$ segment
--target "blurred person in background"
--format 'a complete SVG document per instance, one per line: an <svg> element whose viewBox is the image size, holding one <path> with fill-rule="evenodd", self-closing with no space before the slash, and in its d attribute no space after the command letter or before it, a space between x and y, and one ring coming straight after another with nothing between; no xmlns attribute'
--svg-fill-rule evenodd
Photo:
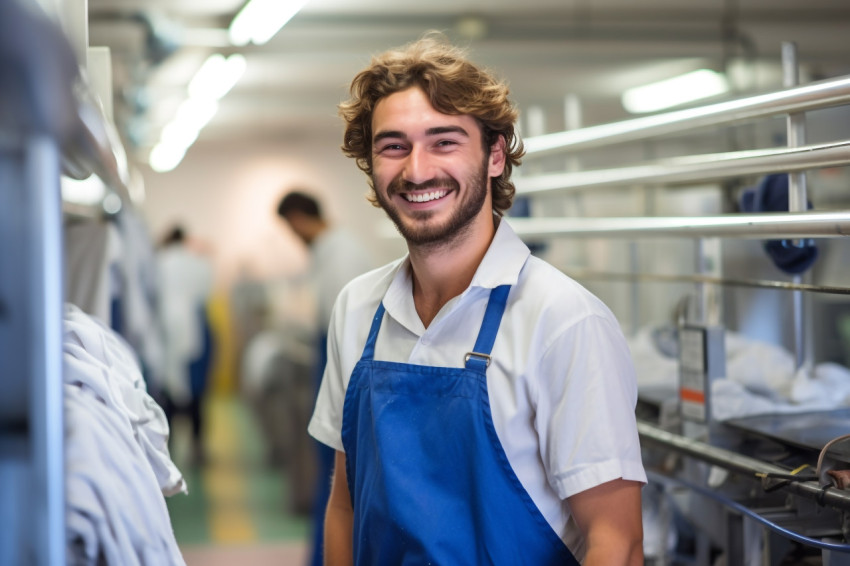
<svg viewBox="0 0 850 566"><path fill-rule="evenodd" d="M204 427L203 402L212 363L213 338L207 309L213 286L213 272L211 263L200 243L190 241L183 227L178 225L169 230L156 252L156 269L159 283L157 305L158 318L163 335L165 360L163 382L160 387L161 401L172 433L170 439L173 449L174 419L177 415L187 415L191 422L191 461L196 464L203 464L206 458L203 440Z"/></svg>
<svg viewBox="0 0 850 566"><path fill-rule="evenodd" d="M315 292L318 335L316 339L316 361L313 376L313 394L312 399L314 404L327 359L327 333L333 306L339 292L349 281L372 268L372 262L365 248L353 234L341 227L331 224L323 215L319 201L304 190L291 190L279 201L277 213L310 250L309 278ZM322 552L325 509L329 495L334 456L334 450L321 443L313 442L318 459L318 471L312 513L313 533L310 565L319 566L323 563Z"/></svg>

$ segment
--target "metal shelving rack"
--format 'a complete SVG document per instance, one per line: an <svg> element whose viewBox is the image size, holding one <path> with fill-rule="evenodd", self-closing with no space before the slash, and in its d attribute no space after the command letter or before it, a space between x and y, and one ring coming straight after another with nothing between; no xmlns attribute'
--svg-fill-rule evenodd
<svg viewBox="0 0 850 566"><path fill-rule="evenodd" d="M103 115L84 85L75 53L59 24L34 3L23 0L0 1L0 391L0 565L53 566L65 564L66 532L65 526L62 353L63 286L63 263L61 175L82 179L95 173L116 192L123 187Z"/></svg>
<svg viewBox="0 0 850 566"><path fill-rule="evenodd" d="M599 189L676 186L687 191L687 185L779 172L789 172L789 211L764 214L724 214L709 216L564 217L508 218L518 235L535 242L561 238L602 238L627 240L669 238L693 240L696 259L693 275L668 276L637 272L635 257L621 273L578 269L574 276L630 282L633 287L644 282L693 282L694 309L686 323L705 324L705 285L723 285L783 289L794 293L794 319L798 368L812 361L803 339L805 324L812 313L805 311L799 298L802 292L850 294L849 288L802 283L798 275L791 282L712 277L701 271L704 241L709 238L760 240L772 239L845 238L850 236L850 210L806 213L806 170L850 165L850 141L805 145L805 112L850 104L850 77L840 77L800 86L796 82L796 52L793 44L782 45L786 82L781 90L734 100L613 123L538 136L524 140L528 162L549 156L570 155L572 160L577 153L722 126L740 125L775 116L786 118L788 147L675 157L623 167L543 173L516 178L517 196L557 198ZM678 483L706 493L711 489L695 484L688 472L716 467L751 479L750 495L758 488L754 471L788 473L789 469L736 452L737 441L714 435L716 423L709 421L703 424L687 423L673 431L653 421L639 420L639 434L652 459L675 455L683 464ZM792 519L801 524L818 516L834 518L834 532L841 533L836 550L823 550L823 565L850 564L850 491L826 490L817 482L807 481L775 486L787 499L781 513L799 513ZM727 564L743 564L740 506L721 513L726 531ZM668 488L677 482L676 474L665 478L654 472L650 476ZM708 555L704 552L696 558L696 564L707 564Z"/></svg>

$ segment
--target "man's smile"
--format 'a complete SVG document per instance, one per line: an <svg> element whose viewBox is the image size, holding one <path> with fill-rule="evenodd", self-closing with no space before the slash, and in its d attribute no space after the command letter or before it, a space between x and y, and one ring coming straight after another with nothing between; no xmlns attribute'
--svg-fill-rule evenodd
<svg viewBox="0 0 850 566"><path fill-rule="evenodd" d="M446 196L450 191L443 189L433 191L417 193L403 193L402 196L409 202L422 203L440 199Z"/></svg>

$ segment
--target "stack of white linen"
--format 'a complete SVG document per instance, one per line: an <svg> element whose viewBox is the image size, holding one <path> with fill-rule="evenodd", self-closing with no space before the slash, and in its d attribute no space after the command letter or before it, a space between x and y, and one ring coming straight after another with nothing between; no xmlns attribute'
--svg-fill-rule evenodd
<svg viewBox="0 0 850 566"><path fill-rule="evenodd" d="M67 558L68 564L185 565L175 539L164 496L188 491L183 476L170 457L167 446L169 431L163 411L147 392L138 361L128 344L101 321L68 304L65 309L63 338L66 484Z"/></svg>
<svg viewBox="0 0 850 566"><path fill-rule="evenodd" d="M821 362L810 368L797 368L794 356L784 348L761 341L753 340L735 332L725 331L726 377L712 381L712 417L719 421L761 414L821 411L850 406L850 368L832 362ZM639 388L667 385L674 389L678 383L678 362L675 351L677 344L671 344L673 333L669 327L643 328L628 342L636 369Z"/></svg>

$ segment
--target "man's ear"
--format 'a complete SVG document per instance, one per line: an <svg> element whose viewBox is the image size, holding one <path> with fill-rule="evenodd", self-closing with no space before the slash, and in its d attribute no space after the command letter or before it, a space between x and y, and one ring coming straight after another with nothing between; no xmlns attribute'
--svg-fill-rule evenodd
<svg viewBox="0 0 850 566"><path fill-rule="evenodd" d="M490 148L490 156L488 162L488 177L497 177L501 175L504 170L506 159L506 144L504 136L499 135L495 143L492 144Z"/></svg>

